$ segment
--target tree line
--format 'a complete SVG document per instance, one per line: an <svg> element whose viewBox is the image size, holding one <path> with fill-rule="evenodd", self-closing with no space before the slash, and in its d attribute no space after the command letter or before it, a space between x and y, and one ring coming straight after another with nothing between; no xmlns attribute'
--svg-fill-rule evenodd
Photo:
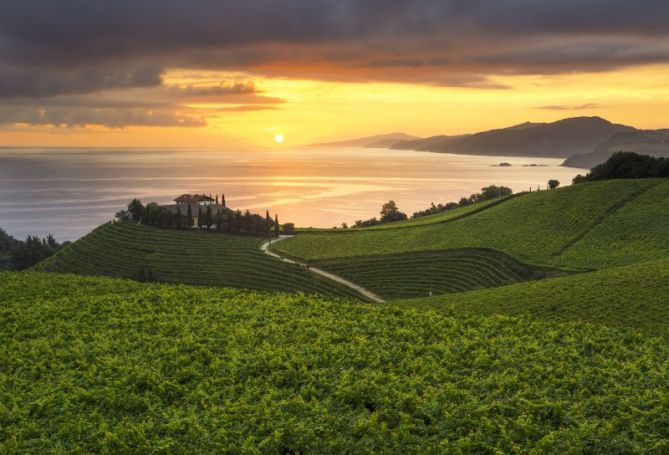
<svg viewBox="0 0 669 455"><path fill-rule="evenodd" d="M573 179L573 184L589 181L616 179L662 178L669 177L669 158L657 158L632 152L625 152L621 151L615 153L605 162L594 167L584 176L580 174Z"/></svg>
<svg viewBox="0 0 669 455"><path fill-rule="evenodd" d="M468 197L463 197L457 202L449 202L445 204L433 204L427 209L413 213L412 219L443 212L457 208L466 206L492 199L503 196L510 195L513 193L512 189L504 186L491 185L481 189L481 192L472 194Z"/></svg>
<svg viewBox="0 0 669 455"><path fill-rule="evenodd" d="M246 210L245 212L219 208L214 211L211 206L198 206L198 213L192 213L191 204L187 204L186 213L182 213L181 206L178 205L175 213L153 202L143 205L139 199L134 199L128 205L127 210L122 210L116 214L117 220L128 221L166 229L188 229L197 228L203 230L211 230L223 232L268 237L272 236L278 237L280 233L292 234L295 226L291 223L284 223L282 232L277 213L273 219L267 210L264 217Z"/></svg>
<svg viewBox="0 0 669 455"><path fill-rule="evenodd" d="M487 187L482 188L480 193L476 193L472 194L468 197L463 197L457 202L442 203L436 204L432 203L430 207L424 210L412 213L411 219L443 212L499 197L512 194L511 188L492 185ZM379 218L375 217L365 220L356 220L353 227L367 227L410 219L407 214L399 210L395 201L391 200L382 205ZM347 223L343 223L341 228L348 229ZM556 180L555 188L560 184Z"/></svg>
<svg viewBox="0 0 669 455"><path fill-rule="evenodd" d="M44 239L37 236L28 236L25 241L18 240L11 236L0 228L0 270L21 270L26 269L49 257L64 246L70 243L68 241L61 244L57 242L53 235L49 234Z"/></svg>

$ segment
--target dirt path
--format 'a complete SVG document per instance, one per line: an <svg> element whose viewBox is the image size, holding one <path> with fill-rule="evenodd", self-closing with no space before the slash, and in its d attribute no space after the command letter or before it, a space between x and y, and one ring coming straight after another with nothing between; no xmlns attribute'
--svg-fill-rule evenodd
<svg viewBox="0 0 669 455"><path fill-rule="evenodd" d="M278 254L273 252L269 249L272 243L275 243L286 239L293 236L280 236L279 238L272 241L269 240L262 243L260 247L261 251L266 254L287 263L303 266L312 272L318 274L338 283L342 284L356 291L368 299L377 303L384 303L384 300L372 292L354 283L339 276L318 268L309 265L305 263L286 258Z"/></svg>

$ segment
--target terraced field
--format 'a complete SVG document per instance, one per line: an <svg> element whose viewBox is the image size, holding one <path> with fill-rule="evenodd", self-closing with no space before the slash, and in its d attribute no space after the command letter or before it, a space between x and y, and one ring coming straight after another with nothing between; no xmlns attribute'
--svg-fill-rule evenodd
<svg viewBox="0 0 669 455"><path fill-rule="evenodd" d="M669 349L666 339L629 328L614 328L579 322L561 324L512 317L463 314L450 316L434 312L341 301L333 302L311 296L141 283L117 279L38 273L0 273L0 453L263 453L274 454L367 453L437 454L450 453L665 453L669 445L668 395ZM545 285L566 278L514 286Z"/></svg>
<svg viewBox="0 0 669 455"><path fill-rule="evenodd" d="M501 286L503 285L561 275L566 272L525 265L504 254L492 250L480 249L453 249L434 251L333 259L313 262L317 266L344 277L357 283L386 299L405 298L459 292L468 290Z"/></svg>
<svg viewBox="0 0 669 455"><path fill-rule="evenodd" d="M36 271L97 275L211 286L220 286L260 290L317 293L330 296L359 297L356 293L348 288L312 274L303 268L276 260L260 252L259 247L263 240L255 237L191 231L161 230L156 228L123 223L103 225L35 267Z"/></svg>
<svg viewBox="0 0 669 455"><path fill-rule="evenodd" d="M432 224L410 228L352 232L304 233L276 245L275 249L291 256L314 260L459 248L491 248L505 253L523 262L568 268L575 266L585 269L633 263L640 257L649 258L669 256L669 245L666 238L666 216L655 216L658 211L669 212L669 185L665 179L641 179L637 180L616 180L584 183L554 190L525 194L466 217L445 223ZM636 232L630 247L620 249L607 260L602 260L610 251L610 242L627 242L620 236L630 236ZM588 242L590 231L600 239L596 242ZM647 204L647 198L653 198L654 204Z"/></svg>
<svg viewBox="0 0 669 455"><path fill-rule="evenodd" d="M629 203L621 207L589 231L553 261L559 264L569 264L576 267L588 267L601 268L663 258L669 256L669 178L645 192Z"/></svg>
<svg viewBox="0 0 669 455"><path fill-rule="evenodd" d="M526 315L535 319L560 322L575 321L586 321L605 325L631 327L669 335L669 259L654 261L551 279L456 294L394 302L391 305L427 310L435 310L451 315L465 314L494 315L498 314L515 316Z"/></svg>

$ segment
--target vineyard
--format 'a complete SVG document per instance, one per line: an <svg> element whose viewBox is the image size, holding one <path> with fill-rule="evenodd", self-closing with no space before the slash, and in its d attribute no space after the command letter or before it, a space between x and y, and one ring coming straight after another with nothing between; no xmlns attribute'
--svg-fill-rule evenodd
<svg viewBox="0 0 669 455"><path fill-rule="evenodd" d="M529 266L519 262L504 254L492 250L480 249L452 249L446 250L332 259L313 262L319 267L354 281L386 299L406 298L466 291L475 289L495 287L520 282L545 278L560 275L566 272Z"/></svg>
<svg viewBox="0 0 669 455"><path fill-rule="evenodd" d="M667 218L669 211L669 182L665 179L641 179L637 180L616 180L586 183L554 190L524 194L469 216L446 223L439 223L400 229L368 230L342 233L303 233L276 246L276 250L289 255L313 260L461 248L489 248L503 252L523 262L569 268L576 266L583 269L630 264L642 259L647 260L669 255L669 242L666 235ZM611 255L611 244L622 246Z"/></svg>
<svg viewBox="0 0 669 455"><path fill-rule="evenodd" d="M143 283L107 278L31 273L0 273L0 366L0 453L458 453L663 453L669 450L668 392L669 348L666 341L633 329L608 327L576 322L559 324L505 316L453 315L340 301L332 303L317 297ZM536 286L587 275L510 286Z"/></svg>
<svg viewBox="0 0 669 455"><path fill-rule="evenodd" d="M354 291L313 274L298 266L283 263L260 252L259 247L263 240L256 237L236 235L160 229L127 223L116 223L103 225L34 268L38 271L110 276L137 279L143 281L154 281L213 286L221 286L259 290L317 293L331 296L357 297Z"/></svg>
<svg viewBox="0 0 669 455"><path fill-rule="evenodd" d="M669 259L650 262L561 277L542 281L522 283L508 286L434 297L393 302L394 305L425 310L435 310L448 314L472 313L482 315L493 315L498 314L514 316L523 315L542 320L561 322L572 321L587 321L604 325L633 327L656 333L666 333L669 326Z"/></svg>

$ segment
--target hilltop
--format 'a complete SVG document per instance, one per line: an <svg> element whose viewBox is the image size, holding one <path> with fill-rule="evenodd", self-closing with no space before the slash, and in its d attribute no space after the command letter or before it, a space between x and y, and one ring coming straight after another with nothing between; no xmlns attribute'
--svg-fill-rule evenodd
<svg viewBox="0 0 669 455"><path fill-rule="evenodd" d="M274 291L300 292L356 298L360 297L348 288L312 274L300 267L275 260L260 251L260 244L266 240L258 237L212 232L207 233L194 230L161 229L127 222L120 222L101 226L34 267L36 271L108 276L150 281Z"/></svg>
<svg viewBox="0 0 669 455"><path fill-rule="evenodd" d="M577 117L565 119L550 123L525 123L505 128L458 136L437 136L416 140L400 142L393 145L391 149L416 150L447 153L477 155L516 156L566 158L575 154L591 152L594 147L618 133L635 130L631 127L612 123L599 117Z"/></svg>
<svg viewBox="0 0 669 455"><path fill-rule="evenodd" d="M666 379L669 374L669 348L665 340L630 328L612 328L580 322L561 324L510 317L453 314L324 300L313 297L138 283L125 280L33 273L0 273L1 340L0 411L0 451L4 453L53 452L110 453L140 452L253 453L512 453L518 450L541 453L589 452L594 446L603 453L639 453L665 448L669 435L666 416Z"/></svg>

